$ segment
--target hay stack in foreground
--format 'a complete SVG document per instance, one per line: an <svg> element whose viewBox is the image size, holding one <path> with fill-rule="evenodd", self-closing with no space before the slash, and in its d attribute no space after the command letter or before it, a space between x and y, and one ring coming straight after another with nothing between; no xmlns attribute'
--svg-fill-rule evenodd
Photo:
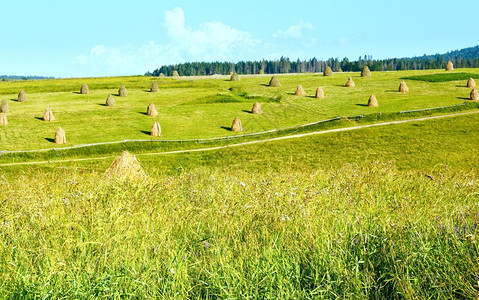
<svg viewBox="0 0 479 300"><path fill-rule="evenodd" d="M368 101L368 107L378 107L378 102L375 96L376 95L371 95Z"/></svg>
<svg viewBox="0 0 479 300"><path fill-rule="evenodd" d="M113 177L126 178L131 178L144 177L145 174L140 164L134 155L131 155L128 151L124 151L120 156L116 157L111 165L106 172L106 175Z"/></svg>
<svg viewBox="0 0 479 300"><path fill-rule="evenodd" d="M473 88L470 94L470 99L473 101L479 101L479 94L476 88Z"/></svg>
<svg viewBox="0 0 479 300"><path fill-rule="evenodd" d="M80 94L87 94L89 93L89 89L87 85L88 84L82 84L80 91Z"/></svg>
<svg viewBox="0 0 479 300"><path fill-rule="evenodd" d="M115 102L113 96L110 94L109 94L106 101L106 106L114 106L115 104Z"/></svg>
<svg viewBox="0 0 479 300"><path fill-rule="evenodd" d="M354 81L353 81L351 76L349 76L347 81L345 85L345 87L354 87L355 85Z"/></svg>
<svg viewBox="0 0 479 300"><path fill-rule="evenodd" d="M252 114L262 114L263 112L261 106L259 102L255 102L253 105L252 110Z"/></svg>
<svg viewBox="0 0 479 300"><path fill-rule="evenodd" d="M7 100L5 99L3 99L0 106L0 112L3 113L8 113L9 111L9 105Z"/></svg>
<svg viewBox="0 0 479 300"><path fill-rule="evenodd" d="M233 121L231 128L231 131L235 132L239 132L243 131L243 130L240 119L237 116Z"/></svg>
<svg viewBox="0 0 479 300"><path fill-rule="evenodd" d="M166 76L162 73L160 73L159 76L160 78L164 78Z"/></svg>
<svg viewBox="0 0 479 300"><path fill-rule="evenodd" d="M24 90L21 90L18 95L18 102L26 102L27 100L27 96Z"/></svg>
<svg viewBox="0 0 479 300"><path fill-rule="evenodd" d="M365 65L362 70L361 73L361 77L371 77L371 73L369 68L367 68L369 67Z"/></svg>
<svg viewBox="0 0 479 300"><path fill-rule="evenodd" d="M280 87L281 85L277 77L278 76L272 76L271 81L270 79L269 86L272 87Z"/></svg>
<svg viewBox="0 0 479 300"><path fill-rule="evenodd" d="M295 95L300 96L306 96L306 93L302 87L302 85L298 85L298 86L295 92Z"/></svg>
<svg viewBox="0 0 479 300"><path fill-rule="evenodd" d="M118 91L118 96L122 97L126 97L128 95L126 87L123 85L122 84Z"/></svg>
<svg viewBox="0 0 479 300"><path fill-rule="evenodd" d="M156 117L158 116L158 112L154 104L155 103L150 103L147 108L147 115L149 116Z"/></svg>
<svg viewBox="0 0 479 300"><path fill-rule="evenodd" d="M315 98L318 99L324 99L325 95L324 97L324 92L322 88L323 87L318 87L316 91Z"/></svg>
<svg viewBox="0 0 479 300"><path fill-rule="evenodd" d="M172 73L172 77L179 77L179 75L178 71L174 70Z"/></svg>
<svg viewBox="0 0 479 300"><path fill-rule="evenodd" d="M150 133L151 136L157 137L161 136L161 127L158 121L155 121L152 126Z"/></svg>
<svg viewBox="0 0 479 300"><path fill-rule="evenodd" d="M50 122L55 120L55 118L50 107L47 107L44 113L43 118L44 121L50 121Z"/></svg>
<svg viewBox="0 0 479 300"><path fill-rule="evenodd" d="M258 72L259 75L263 75L264 74L264 70L262 69L261 68Z"/></svg>
<svg viewBox="0 0 479 300"><path fill-rule="evenodd" d="M56 131L54 140L55 144L65 144L67 143L66 139L65 132L60 126Z"/></svg>
<svg viewBox="0 0 479 300"><path fill-rule="evenodd" d="M401 81L399 88L399 90L398 91L402 93L408 93L409 91L409 89L405 81Z"/></svg>
<svg viewBox="0 0 479 300"><path fill-rule="evenodd" d="M7 116L4 114L0 114L0 126L3 125L5 126L8 125Z"/></svg>
<svg viewBox="0 0 479 300"><path fill-rule="evenodd" d="M151 85L150 92L157 93L155 92L159 92L159 89L158 84L155 80Z"/></svg>
<svg viewBox="0 0 479 300"><path fill-rule="evenodd" d="M323 73L323 76L333 76L333 74L332 69L328 66L327 66Z"/></svg>
<svg viewBox="0 0 479 300"><path fill-rule="evenodd" d="M467 82L467 87L470 88L475 88L476 86L475 80L473 78L469 78Z"/></svg>
<svg viewBox="0 0 479 300"><path fill-rule="evenodd" d="M453 65L454 64L450 61L448 61L446 65L446 71L452 71L454 70Z"/></svg>
<svg viewBox="0 0 479 300"><path fill-rule="evenodd" d="M233 73L230 77L230 81L240 81L240 77L239 76L237 73Z"/></svg>

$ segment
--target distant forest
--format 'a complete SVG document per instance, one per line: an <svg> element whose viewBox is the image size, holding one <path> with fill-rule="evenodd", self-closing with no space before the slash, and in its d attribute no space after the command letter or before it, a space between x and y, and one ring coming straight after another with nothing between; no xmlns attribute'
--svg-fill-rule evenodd
<svg viewBox="0 0 479 300"><path fill-rule="evenodd" d="M452 61L455 68L464 68L479 67L479 45L473 47L452 51L445 54L425 55L418 57L375 60L369 54L362 57L355 61L349 61L348 57L341 60L337 58L331 58L327 60L318 60L316 57L308 60L300 60L292 61L286 57L282 57L277 60L243 61L234 63L230 62L191 62L174 65L168 65L162 66L152 72L147 72L145 76L159 76L161 72L166 76L171 76L173 71L177 70L181 76L213 75L216 74L230 74L230 72L235 72L239 74L257 74L261 69L266 74L286 73L323 72L326 67L330 66L335 72L340 71L360 71L366 64L371 71L415 70L434 69L440 69L444 68L448 60Z"/></svg>
<svg viewBox="0 0 479 300"><path fill-rule="evenodd" d="M0 80L4 81L9 80L30 80L47 79L53 79L54 77L35 76L29 76L5 75L0 75Z"/></svg>

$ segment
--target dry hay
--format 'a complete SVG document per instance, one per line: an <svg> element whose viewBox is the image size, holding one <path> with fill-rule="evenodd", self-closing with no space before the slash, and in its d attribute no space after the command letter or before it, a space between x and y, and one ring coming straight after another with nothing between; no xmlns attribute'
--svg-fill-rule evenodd
<svg viewBox="0 0 479 300"><path fill-rule="evenodd" d="M87 85L88 84L82 84L80 91L80 94L87 94L89 93L89 89Z"/></svg>
<svg viewBox="0 0 479 300"><path fill-rule="evenodd" d="M409 90L408 86L407 86L405 81L401 81L399 88L399 92L404 93L410 92L409 91Z"/></svg>
<svg viewBox="0 0 479 300"><path fill-rule="evenodd" d="M367 68L369 67L365 65L362 70L361 73L361 77L371 77L371 73L369 68Z"/></svg>
<svg viewBox="0 0 479 300"><path fill-rule="evenodd" d="M55 118L50 107L47 107L44 113L43 118L44 121L55 121Z"/></svg>
<svg viewBox="0 0 479 300"><path fill-rule="evenodd" d="M476 88L473 88L470 94L470 100L475 101L479 101L479 94Z"/></svg>
<svg viewBox="0 0 479 300"><path fill-rule="evenodd" d="M252 114L262 114L263 112L261 106L259 102L255 102L253 105L252 110Z"/></svg>
<svg viewBox="0 0 479 300"><path fill-rule="evenodd" d="M337 71L338 73L342 73L344 71L340 68L338 68Z"/></svg>
<svg viewBox="0 0 479 300"><path fill-rule="evenodd" d="M320 99L324 99L325 95L324 97L324 92L322 88L323 87L318 87L316 91L315 98Z"/></svg>
<svg viewBox="0 0 479 300"><path fill-rule="evenodd" d="M450 61L448 61L446 65L446 71L452 71L454 70L453 63Z"/></svg>
<svg viewBox="0 0 479 300"><path fill-rule="evenodd" d="M295 95L298 96L306 96L306 93L303 88L302 85L298 85L297 90L296 88Z"/></svg>
<svg viewBox="0 0 479 300"><path fill-rule="evenodd" d="M0 112L4 113L8 113L9 111L9 105L7 100L5 99L3 99L0 106Z"/></svg>
<svg viewBox="0 0 479 300"><path fill-rule="evenodd" d="M153 82L152 82L150 90L150 92L157 93L155 92L159 92L159 90L158 83L155 81Z"/></svg>
<svg viewBox="0 0 479 300"><path fill-rule="evenodd" d="M106 106L114 106L115 104L115 102L113 96L110 94L109 94L106 101Z"/></svg>
<svg viewBox="0 0 479 300"><path fill-rule="evenodd" d="M174 70L172 73L172 77L179 77L179 74L177 70Z"/></svg>
<svg viewBox="0 0 479 300"><path fill-rule="evenodd" d="M134 155L131 155L128 151L124 151L120 156L116 157L114 161L106 171L106 175L108 176L122 178L122 179L131 178L145 177L145 174L140 164Z"/></svg>
<svg viewBox="0 0 479 300"><path fill-rule="evenodd" d="M355 84L351 76L350 77L349 75L348 80L345 85L345 87L354 87L355 85Z"/></svg>
<svg viewBox="0 0 479 300"><path fill-rule="evenodd" d="M371 95L368 101L368 107L378 107L378 102L375 96L376 95Z"/></svg>
<svg viewBox="0 0 479 300"><path fill-rule="evenodd" d="M160 78L164 78L166 76L162 73L160 73L159 76Z"/></svg>
<svg viewBox="0 0 479 300"><path fill-rule="evenodd" d="M150 135L156 137L162 136L161 135L161 127L159 123L157 122L159 121L155 121L152 126L151 128Z"/></svg>
<svg viewBox="0 0 479 300"><path fill-rule="evenodd" d="M4 126L8 125L7 116L4 114L0 114L0 125L6 125Z"/></svg>
<svg viewBox="0 0 479 300"><path fill-rule="evenodd" d="M230 76L234 74L233 70L232 72L231 70L229 73Z"/></svg>
<svg viewBox="0 0 479 300"><path fill-rule="evenodd" d="M270 79L269 86L272 87L280 87L281 85L277 77L278 76L272 76L271 81Z"/></svg>
<svg viewBox="0 0 479 300"><path fill-rule="evenodd" d="M26 102L27 100L27 96L24 90L21 90L18 95L18 102Z"/></svg>
<svg viewBox="0 0 479 300"><path fill-rule="evenodd" d="M67 143L66 139L65 132L61 127L58 127L57 131L56 131L54 140L55 144L65 144Z"/></svg>
<svg viewBox="0 0 479 300"><path fill-rule="evenodd" d="M150 103L147 108L147 115L149 116L156 117L158 116L158 112L154 104L155 103Z"/></svg>
<svg viewBox="0 0 479 300"><path fill-rule="evenodd" d="M323 76L333 76L333 74L332 69L328 66L327 66L323 73Z"/></svg>
<svg viewBox="0 0 479 300"><path fill-rule="evenodd" d="M259 75L263 75L264 74L264 70L262 69L261 68L258 72Z"/></svg>
<svg viewBox="0 0 479 300"><path fill-rule="evenodd" d="M230 81L240 81L240 77L239 76L237 73L233 73L230 77Z"/></svg>
<svg viewBox="0 0 479 300"><path fill-rule="evenodd" d="M231 128L231 131L236 132L238 132L243 131L243 130L240 119L237 116L233 121Z"/></svg>
<svg viewBox="0 0 479 300"><path fill-rule="evenodd" d="M122 84L118 91L118 96L122 97L126 97L128 94L126 87L123 85Z"/></svg>
<svg viewBox="0 0 479 300"><path fill-rule="evenodd" d="M467 86L468 88L472 88L476 87L476 84L474 79L473 78L469 78L467 82Z"/></svg>

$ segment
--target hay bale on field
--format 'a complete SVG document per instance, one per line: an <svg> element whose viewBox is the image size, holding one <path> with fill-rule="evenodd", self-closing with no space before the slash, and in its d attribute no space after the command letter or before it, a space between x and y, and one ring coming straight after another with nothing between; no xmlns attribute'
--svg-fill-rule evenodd
<svg viewBox="0 0 479 300"><path fill-rule="evenodd" d="M114 106L115 104L115 102L113 96L110 94L109 94L106 100L106 106Z"/></svg>
<svg viewBox="0 0 479 300"><path fill-rule="evenodd" d="M47 107L44 113L43 118L44 121L50 121L50 122L55 120L55 118L50 107Z"/></svg>
<svg viewBox="0 0 479 300"><path fill-rule="evenodd" d="M361 73L361 77L371 77L371 73L370 70L367 65L365 65L362 70Z"/></svg>
<svg viewBox="0 0 479 300"><path fill-rule="evenodd" d="M156 117L158 116L158 112L154 104L155 103L150 103L147 108L147 115L149 116Z"/></svg>
<svg viewBox="0 0 479 300"><path fill-rule="evenodd" d="M172 77L179 77L179 74L177 70L174 70L172 73Z"/></svg>
<svg viewBox="0 0 479 300"><path fill-rule="evenodd" d="M453 63L450 61L448 61L446 65L446 71L453 71L454 67L453 68Z"/></svg>
<svg viewBox="0 0 479 300"><path fill-rule="evenodd" d="M230 81L240 81L240 77L239 76L237 73L233 73L230 77Z"/></svg>
<svg viewBox="0 0 479 300"><path fill-rule="evenodd" d="M474 79L473 78L469 78L467 82L467 86L468 88L472 88L476 87L476 84Z"/></svg>
<svg viewBox="0 0 479 300"><path fill-rule="evenodd" d="M296 88L295 95L298 96L306 96L306 93L302 87L302 85L298 85L297 90Z"/></svg>
<svg viewBox="0 0 479 300"><path fill-rule="evenodd" d="M327 66L323 73L323 76L333 76L333 74L332 69L328 66Z"/></svg>
<svg viewBox="0 0 479 300"><path fill-rule="evenodd" d="M262 69L261 68L258 72L259 75L263 75L264 74L264 70Z"/></svg>
<svg viewBox="0 0 479 300"><path fill-rule="evenodd" d="M259 102L255 102L253 105L252 110L252 114L262 114L263 112L261 106Z"/></svg>
<svg viewBox="0 0 479 300"><path fill-rule="evenodd" d="M54 140L55 144L65 144L67 143L66 139L65 132L61 127L58 127L57 131L56 131Z"/></svg>
<svg viewBox="0 0 479 300"><path fill-rule="evenodd" d="M150 92L154 93L159 92L159 89L158 84L155 80L154 82L152 82L150 90Z"/></svg>
<svg viewBox="0 0 479 300"><path fill-rule="evenodd" d="M231 128L231 131L235 132L239 132L243 131L242 125L240 120L237 116L233 121Z"/></svg>
<svg viewBox="0 0 479 300"><path fill-rule="evenodd" d="M80 94L87 94L89 93L89 89L87 85L88 84L82 84L80 91Z"/></svg>
<svg viewBox="0 0 479 300"><path fill-rule="evenodd" d="M160 73L159 76L160 78L164 78L166 76L162 73Z"/></svg>
<svg viewBox="0 0 479 300"><path fill-rule="evenodd" d="M324 99L325 95L324 97L324 92L322 87L318 87L315 94L315 98L318 99Z"/></svg>
<svg viewBox="0 0 479 300"><path fill-rule="evenodd" d="M368 101L368 107L378 107L378 102L375 96L376 95L371 95Z"/></svg>
<svg viewBox="0 0 479 300"><path fill-rule="evenodd" d="M0 106L0 112L4 113L8 113L9 111L9 105L7 100L5 99L3 99Z"/></svg>
<svg viewBox="0 0 479 300"><path fill-rule="evenodd" d="M140 164L134 155L131 155L128 151L124 151L120 156L116 157L114 161L106 171L106 176L116 177L124 179L129 178L131 179L145 177L145 174Z"/></svg>
<svg viewBox="0 0 479 300"><path fill-rule="evenodd" d="M344 71L340 68L338 68L337 72L340 73L342 73Z"/></svg>
<svg viewBox="0 0 479 300"><path fill-rule="evenodd" d="M126 87L123 85L122 84L118 91L118 96L122 97L126 97L128 95Z"/></svg>
<svg viewBox="0 0 479 300"><path fill-rule="evenodd" d="M475 101L479 101L479 94L476 88L473 88L470 94L470 100Z"/></svg>
<svg viewBox="0 0 479 300"><path fill-rule="evenodd" d="M278 76L272 76L271 81L270 79L269 86L272 87L280 87L281 85L277 77Z"/></svg>
<svg viewBox="0 0 479 300"><path fill-rule="evenodd" d="M21 90L18 95L18 102L26 102L27 100L27 96L24 90Z"/></svg>
<svg viewBox="0 0 479 300"><path fill-rule="evenodd" d="M405 81L401 81L399 88L399 92L404 93L410 92L409 91L409 90L408 86L407 86Z"/></svg>
<svg viewBox="0 0 479 300"><path fill-rule="evenodd" d="M355 84L351 76L349 76L347 82L345 83L345 87L354 87L355 85Z"/></svg>
<svg viewBox="0 0 479 300"><path fill-rule="evenodd" d="M150 135L156 137L162 136L161 135L161 129L160 125L158 121L155 121L152 126L151 128Z"/></svg>
<svg viewBox="0 0 479 300"><path fill-rule="evenodd" d="M4 114L0 114L0 125L6 126L7 124L8 126L7 116Z"/></svg>
<svg viewBox="0 0 479 300"><path fill-rule="evenodd" d="M234 74L233 70L232 72L231 70L229 73L230 76Z"/></svg>

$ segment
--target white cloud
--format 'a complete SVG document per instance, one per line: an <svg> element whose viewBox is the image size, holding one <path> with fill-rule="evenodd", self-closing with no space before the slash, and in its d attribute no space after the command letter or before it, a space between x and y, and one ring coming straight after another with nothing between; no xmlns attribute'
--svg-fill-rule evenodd
<svg viewBox="0 0 479 300"><path fill-rule="evenodd" d="M312 30L314 29L313 25L309 22L306 22L302 20L300 20L298 24L292 25L285 30L286 31L279 30L271 36L275 38L299 38L303 37L303 31L306 30Z"/></svg>

